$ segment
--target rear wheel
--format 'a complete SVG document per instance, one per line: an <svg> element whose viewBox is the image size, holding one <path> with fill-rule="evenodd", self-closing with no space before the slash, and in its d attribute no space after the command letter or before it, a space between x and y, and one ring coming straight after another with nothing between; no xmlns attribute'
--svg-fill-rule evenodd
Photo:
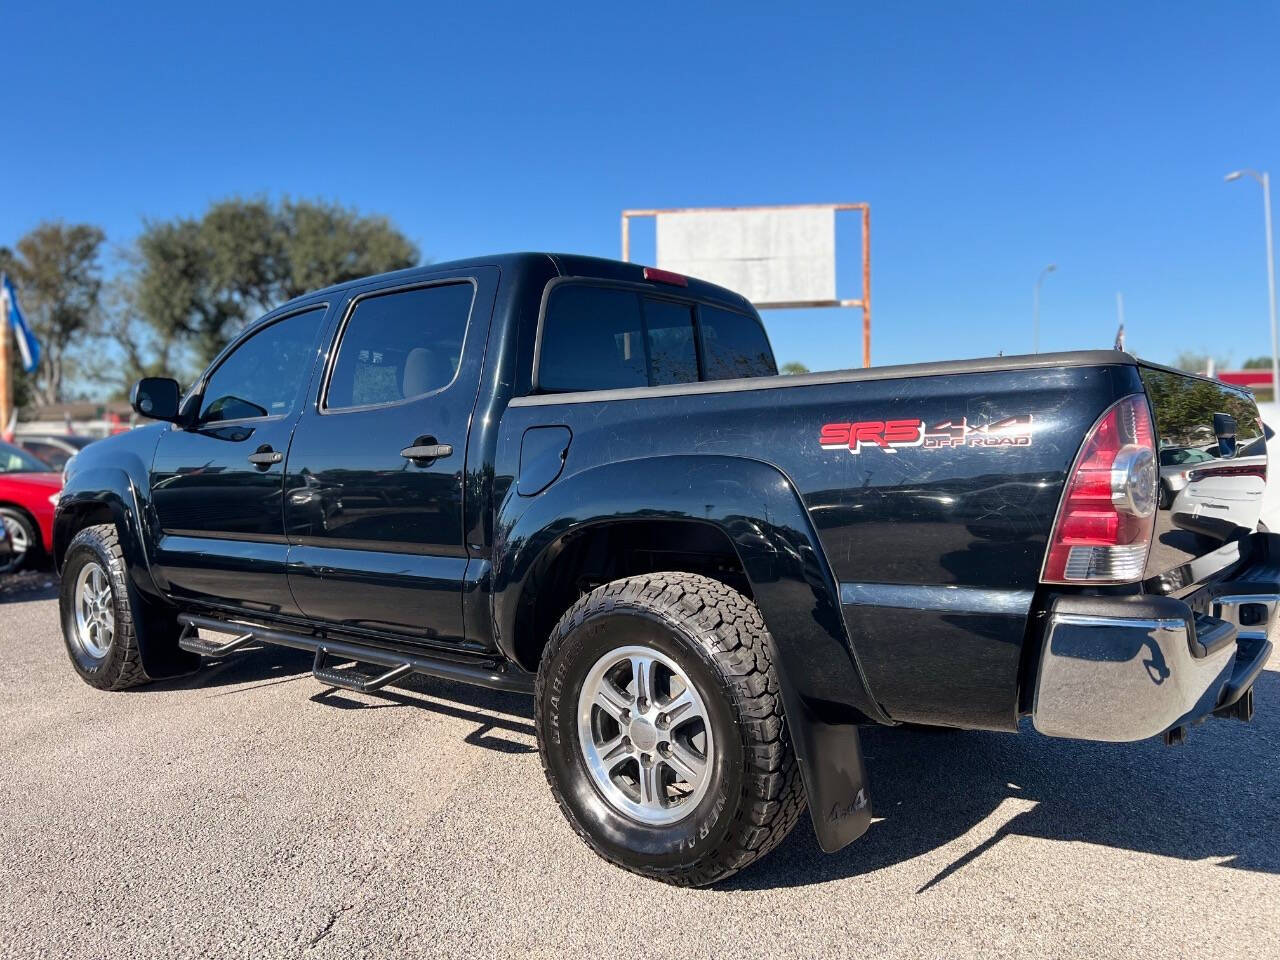
<svg viewBox="0 0 1280 960"><path fill-rule="evenodd" d="M804 808L803 792L782 709L769 636L754 604L724 584L693 574L661 573L614 581L585 596L561 618L544 653L536 686L536 719L540 753L550 786L570 824L599 855L634 872L677 885L704 885L727 877L770 851L789 833Z"/></svg>

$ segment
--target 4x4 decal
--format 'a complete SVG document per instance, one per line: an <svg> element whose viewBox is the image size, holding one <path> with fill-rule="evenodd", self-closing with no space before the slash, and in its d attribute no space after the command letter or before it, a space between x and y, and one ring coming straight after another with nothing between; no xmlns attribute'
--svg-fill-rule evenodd
<svg viewBox="0 0 1280 960"><path fill-rule="evenodd" d="M971 425L965 417L946 419L927 426L921 419L905 419L826 423L821 429L819 441L822 449L845 449L857 455L865 446L874 446L889 454L905 447L922 447L929 449L956 447L1028 447L1032 441L1032 415L1009 416L983 425Z"/></svg>

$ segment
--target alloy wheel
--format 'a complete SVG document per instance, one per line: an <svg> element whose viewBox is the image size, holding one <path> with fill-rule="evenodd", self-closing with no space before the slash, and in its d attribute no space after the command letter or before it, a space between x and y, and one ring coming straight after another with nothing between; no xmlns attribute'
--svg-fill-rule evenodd
<svg viewBox="0 0 1280 960"><path fill-rule="evenodd" d="M702 695L686 673L672 658L645 646L629 646L611 650L594 663L584 681L578 704L579 745L587 768L599 792L615 809L647 825L665 825L678 821L693 811L710 786L715 744L711 725Z"/></svg>
<svg viewBox="0 0 1280 960"><path fill-rule="evenodd" d="M89 657L100 660L108 654L115 632L115 615L111 583L106 571L99 563L90 560L78 572L74 592L74 617L73 639L79 648Z"/></svg>

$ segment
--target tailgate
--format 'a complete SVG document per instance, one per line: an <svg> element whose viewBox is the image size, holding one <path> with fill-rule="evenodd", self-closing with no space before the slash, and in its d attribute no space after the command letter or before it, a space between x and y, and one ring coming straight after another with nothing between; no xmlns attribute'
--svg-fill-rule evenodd
<svg viewBox="0 0 1280 960"><path fill-rule="evenodd" d="M1145 363L1139 369L1153 411L1159 448L1160 494L1155 533L1146 569L1146 578L1159 578L1160 592L1177 593L1210 576L1239 558L1239 541L1257 529L1266 481L1267 456L1263 428L1254 399L1247 391L1213 380Z"/></svg>

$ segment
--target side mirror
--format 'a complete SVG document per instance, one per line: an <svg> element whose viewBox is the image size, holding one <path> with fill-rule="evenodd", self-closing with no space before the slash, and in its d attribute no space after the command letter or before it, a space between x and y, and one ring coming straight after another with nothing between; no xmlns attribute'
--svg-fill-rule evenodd
<svg viewBox="0 0 1280 960"><path fill-rule="evenodd" d="M176 422L180 419L179 414L180 387L177 381L169 378L148 377L140 380L133 387L130 396L130 404L133 410L144 417L161 421Z"/></svg>
<svg viewBox="0 0 1280 960"><path fill-rule="evenodd" d="M1218 441L1220 457L1229 459L1235 457L1237 452L1236 434L1237 430L1237 421L1229 415L1224 413L1214 413L1213 418L1213 424L1215 436Z"/></svg>

